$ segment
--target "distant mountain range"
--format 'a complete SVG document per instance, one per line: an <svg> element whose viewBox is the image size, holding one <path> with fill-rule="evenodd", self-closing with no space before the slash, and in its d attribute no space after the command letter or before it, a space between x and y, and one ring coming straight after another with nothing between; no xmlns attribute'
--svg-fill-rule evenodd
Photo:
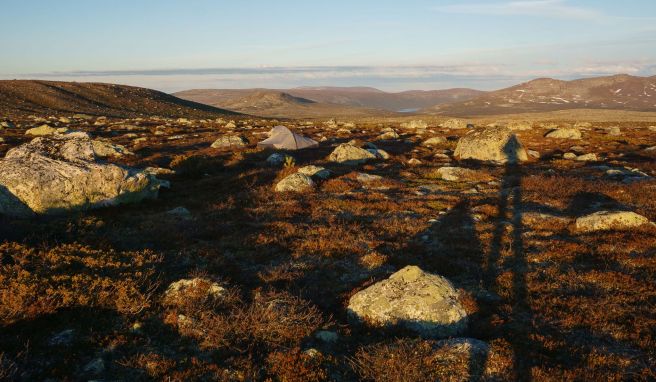
<svg viewBox="0 0 656 382"><path fill-rule="evenodd" d="M590 78L567 81L545 78L537 79L501 90L488 92L472 99L453 103L437 105L422 110L422 112L457 116L480 115L488 115L531 112L543 112L572 109L598 109L644 111L656 111L656 76L648 77L639 77L622 74L611 76Z"/></svg>
<svg viewBox="0 0 656 382"><path fill-rule="evenodd" d="M149 89L129 86L98 83L86 83L28 80L1 80L0 85L0 119L4 117L30 114L41 115L53 114L58 115L83 114L114 117L138 117L143 116L190 117L205 118L232 115L236 113L203 104L181 99L165 93Z"/></svg>
<svg viewBox="0 0 656 382"><path fill-rule="evenodd" d="M375 110L384 110L390 113L404 112L458 116L490 115L531 112L543 112L572 109L597 109L647 111L656 111L656 77L637 77L624 74L604 77L597 77L566 81L547 78L541 78L504 89L487 92L464 88L427 91L414 90L392 93L369 87L304 87L289 89L199 89L180 92L173 94L184 99L244 113L267 116L309 117L314 116L376 114Z"/></svg>
<svg viewBox="0 0 656 382"><path fill-rule="evenodd" d="M95 83L62 82L31 80L12 80L0 81L0 118L15 115L40 114L73 114L78 113L122 117L152 116L209 118L239 113L265 117L288 118L377 117L413 114L429 114L449 116L477 116L579 109L592 109L646 111L656 112L656 77L639 77L627 75L616 75L567 81L545 78L537 79L504 89L486 92L469 89L456 89L391 93L368 87L306 87L282 90L260 89L206 89L188 90L170 95L158 91L130 86Z"/></svg>
<svg viewBox="0 0 656 382"><path fill-rule="evenodd" d="M412 111L445 103L471 99L485 93L480 91L469 89L455 89L428 91L409 91L397 93L391 93L368 87L301 87L290 89L198 89L179 92L173 94L181 98L244 113L276 117L312 117L344 115L392 115L397 112Z"/></svg>

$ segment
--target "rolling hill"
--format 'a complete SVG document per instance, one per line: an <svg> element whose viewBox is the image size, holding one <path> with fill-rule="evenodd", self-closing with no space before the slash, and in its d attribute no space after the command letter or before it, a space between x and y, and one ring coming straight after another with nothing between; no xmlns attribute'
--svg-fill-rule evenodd
<svg viewBox="0 0 656 382"><path fill-rule="evenodd" d="M458 116L487 115L532 112L543 112L573 109L596 109L646 111L656 111L656 76L648 77L639 77L622 74L618 75L565 81L548 78L540 78L501 90L489 92L467 101L436 105L421 111L426 113Z"/></svg>
<svg viewBox="0 0 656 382"><path fill-rule="evenodd" d="M285 91L261 89L227 90L201 89L179 92L173 95L184 99L230 110L237 112L265 117L286 118L315 118L338 117L383 116L396 114L392 112L354 105L323 102L309 99Z"/></svg>
<svg viewBox="0 0 656 382"><path fill-rule="evenodd" d="M1 80L0 85L0 116L30 115L69 114L79 113L92 115L114 117L135 117L156 115L170 117L195 117L202 118L223 116L236 113L203 104L181 99L165 93L149 89L129 86L99 83L86 83L31 80Z"/></svg>
<svg viewBox="0 0 656 382"><path fill-rule="evenodd" d="M391 93L372 88L352 87L302 87L286 90L289 94L321 102L340 104L396 111L412 109L419 109L439 104L467 100L485 93L477 90L461 88L429 91L413 90L395 93Z"/></svg>

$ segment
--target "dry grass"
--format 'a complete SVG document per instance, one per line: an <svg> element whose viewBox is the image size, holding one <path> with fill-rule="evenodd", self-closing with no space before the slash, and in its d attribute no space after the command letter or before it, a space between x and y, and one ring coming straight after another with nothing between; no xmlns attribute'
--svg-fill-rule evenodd
<svg viewBox="0 0 656 382"><path fill-rule="evenodd" d="M577 216L604 208L630 209L656 221L656 181L649 180L626 184L607 177L592 165L558 159L555 155L578 143L609 158L603 164L633 167L656 176L653 158L641 152L643 146L656 146L656 139L640 124L618 122L627 135L614 140L592 128L582 142L545 142L542 130L520 132L521 140L544 155L519 171L470 163L457 163L477 170L481 175L460 183L434 180L434 170L445 163L431 160L434 150L407 143L379 143L393 158L353 169L324 162L331 149L326 142L319 149L295 153L295 167L275 168L264 163L268 153L248 148L224 151L207 148L219 133L213 124L178 127L172 122L167 134L199 134L193 138L171 141L153 134L135 156L117 161L135 166L172 166L179 171L157 201L54 218L14 220L0 216L0 379L39 380L53 379L274 381L373 380L379 381L464 380L474 374L485 380L653 380L656 366L656 280L656 228L649 226L629 231L578 234L568 228ZM448 277L461 291L471 322L466 335L489 344L486 361L472 369L471 362L434 341L420 340L405 332L385 332L351 327L344 309L350 295L409 263ZM274 183L305 164L323 165L337 173L312 193L273 194ZM220 298L207 298L207 284L174 301L162 298L168 284L187 276L218 280L228 291ZM369 141L378 136L377 122L366 121L352 138ZM314 338L315 331L327 327L340 333L335 345ZM256 129L240 131L253 143L271 122L252 121ZM83 370L96 357L102 357L106 368L97 376ZM74 330L70 345L53 345L51 339L67 330ZM189 218L172 217L165 212L181 205L193 212ZM356 171L379 175L385 179L368 183L358 181ZM303 134L332 136L331 130L317 127L305 129ZM12 131L2 133L13 146L26 138ZM425 163L409 169L404 163L413 156ZM436 131L431 136L461 135L467 131ZM130 140L100 132L119 143L130 145Z"/></svg>

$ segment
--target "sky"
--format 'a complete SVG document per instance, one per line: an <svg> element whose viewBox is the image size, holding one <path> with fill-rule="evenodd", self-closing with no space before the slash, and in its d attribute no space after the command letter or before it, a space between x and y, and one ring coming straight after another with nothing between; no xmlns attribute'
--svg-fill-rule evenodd
<svg viewBox="0 0 656 382"><path fill-rule="evenodd" d="M646 76L656 75L656 0L476 0L468 1L404 0L333 0L329 1L283 0L0 0L0 79L29 78L120 83L148 87L170 92L194 88L287 88L301 86L371 86L390 91L468 87L486 90L502 88L537 77L568 79L623 73Z"/></svg>

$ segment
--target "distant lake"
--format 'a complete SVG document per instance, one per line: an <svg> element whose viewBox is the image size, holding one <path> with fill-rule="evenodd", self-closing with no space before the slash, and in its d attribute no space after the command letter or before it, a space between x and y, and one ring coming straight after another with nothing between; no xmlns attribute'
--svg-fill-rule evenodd
<svg viewBox="0 0 656 382"><path fill-rule="evenodd" d="M408 108L404 109L398 110L398 112L405 113L412 113L416 112L420 110L420 108Z"/></svg>

